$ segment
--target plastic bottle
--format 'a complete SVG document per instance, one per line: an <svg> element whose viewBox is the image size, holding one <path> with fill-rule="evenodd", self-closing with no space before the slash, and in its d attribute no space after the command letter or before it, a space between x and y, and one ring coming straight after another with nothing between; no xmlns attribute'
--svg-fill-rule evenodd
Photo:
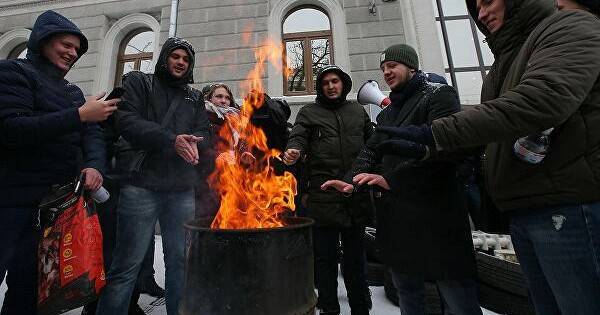
<svg viewBox="0 0 600 315"><path fill-rule="evenodd" d="M543 161L549 150L550 146L550 136L554 128L551 128L546 130L539 134L531 135L524 137L520 138L515 142L514 147L514 152L517 157L521 160L533 164L537 164Z"/></svg>
<svg viewBox="0 0 600 315"><path fill-rule="evenodd" d="M110 197L110 195L108 191L102 186L99 189L91 193L91 195L92 199L98 203L103 203L107 201Z"/></svg>

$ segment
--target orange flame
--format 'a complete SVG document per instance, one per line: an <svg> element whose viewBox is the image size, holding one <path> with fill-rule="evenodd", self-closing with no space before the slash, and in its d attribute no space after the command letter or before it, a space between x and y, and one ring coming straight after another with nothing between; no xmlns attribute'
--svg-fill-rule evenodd
<svg viewBox="0 0 600 315"><path fill-rule="evenodd" d="M263 131L251 123L250 119L253 112L263 104L264 99L262 79L265 68L266 62L271 62L280 71L285 71L281 65L282 45L277 45L271 42L267 42L256 50L255 55L257 62L255 67L248 75L246 80L242 85L242 90L246 91L240 116L228 116L227 121L229 128L221 128L219 135L223 141L218 146L217 150L219 154L216 160L216 168L209 178L210 186L218 192L221 202L218 212L211 225L212 229L242 229L283 227L281 218L283 213L289 210L295 211L294 196L296 192L296 180L292 174L287 172L280 176L276 175L271 163L272 159L279 159L280 151L268 147L266 137Z"/></svg>

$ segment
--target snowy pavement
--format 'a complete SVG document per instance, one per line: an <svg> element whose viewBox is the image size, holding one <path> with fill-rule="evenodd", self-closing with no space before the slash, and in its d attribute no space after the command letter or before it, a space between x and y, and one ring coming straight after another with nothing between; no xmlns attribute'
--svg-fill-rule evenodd
<svg viewBox="0 0 600 315"><path fill-rule="evenodd" d="M399 309L386 299L383 287L380 287L371 287L373 304L372 315L400 315ZM139 302L141 308L149 315L161 315L166 314L164 299L156 299L146 295L141 295ZM155 264L155 269L156 273L155 277L158 284L164 287L164 265L162 249L162 240L160 236L156 236ZM345 291L344 283L340 275L338 283L338 295L341 306L341 315L350 315L350 311ZM4 282L0 287L0 306L3 302L4 298L4 294L7 288ZM81 312L81 308L65 313L67 315L79 315ZM483 309L483 315L497 315L499 314Z"/></svg>

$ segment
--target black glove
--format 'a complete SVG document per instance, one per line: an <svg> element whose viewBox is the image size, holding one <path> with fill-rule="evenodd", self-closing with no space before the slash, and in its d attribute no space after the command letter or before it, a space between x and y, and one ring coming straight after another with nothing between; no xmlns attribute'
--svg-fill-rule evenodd
<svg viewBox="0 0 600 315"><path fill-rule="evenodd" d="M398 138L406 140L412 141L432 147L435 147L435 141L433 137L432 131L430 126L424 124L419 126L415 125L411 125L403 127L399 127L379 126L376 127L376 132L385 133L389 135L393 138Z"/></svg>
<svg viewBox="0 0 600 315"><path fill-rule="evenodd" d="M425 145L418 143L410 141L399 139L394 139L383 141L377 145L376 150L379 156L388 155L395 155L407 158L413 158L418 160L422 160L427 155L427 149Z"/></svg>

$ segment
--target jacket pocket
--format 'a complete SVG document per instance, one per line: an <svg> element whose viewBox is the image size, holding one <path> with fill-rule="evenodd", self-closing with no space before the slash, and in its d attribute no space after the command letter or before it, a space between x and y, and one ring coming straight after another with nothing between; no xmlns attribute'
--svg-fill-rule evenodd
<svg viewBox="0 0 600 315"><path fill-rule="evenodd" d="M127 176L127 177L136 176L142 173L143 166L147 158L147 152L133 147L129 142L122 137L120 137L117 142L116 147L116 159L117 169L118 173Z"/></svg>

